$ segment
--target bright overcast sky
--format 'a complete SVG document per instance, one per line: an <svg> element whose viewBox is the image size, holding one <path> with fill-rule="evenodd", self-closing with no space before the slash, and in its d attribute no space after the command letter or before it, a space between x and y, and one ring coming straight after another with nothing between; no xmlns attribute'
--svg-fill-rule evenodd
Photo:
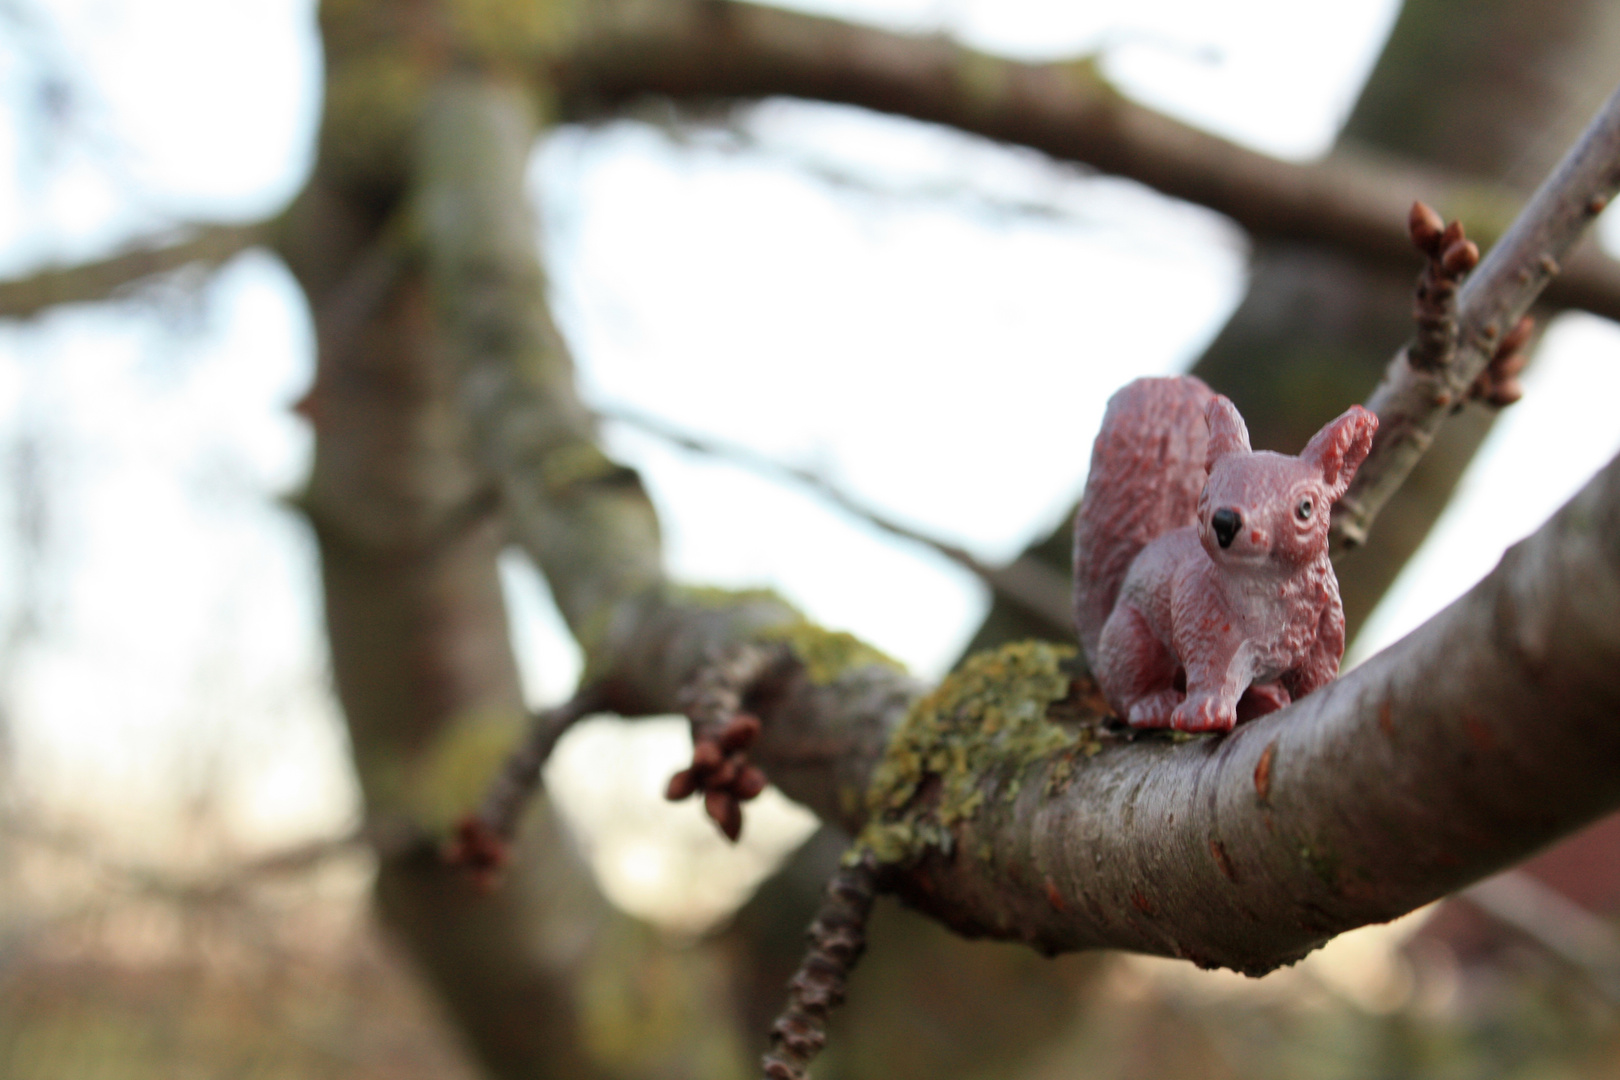
<svg viewBox="0 0 1620 1080"><path fill-rule="evenodd" d="M585 391L819 470L900 517L998 560L1055 523L1078 489L1105 395L1132 376L1184 368L1241 296L1245 241L1224 220L1140 189L933 128L837 108L772 101L745 119L746 146L718 135L679 142L640 122L559 132L536 151L534 178L559 319L577 349ZM51 806L67 807L93 790L161 807L178 769L196 788L222 780L235 829L263 839L337 827L354 800L325 680L311 543L272 496L295 488L308 466L309 435L286 409L310 379L310 325L295 287L271 256L248 254L203 285L168 287L154 303L85 307L0 330L0 454L32 453L51 493L48 551L39 578L46 623L10 688L16 749ZM0 42L0 271L82 256L168 221L264 215L294 193L307 167L320 88L309 2L51 0L34 25ZM958 37L981 48L1040 58L1102 50L1105 71L1136 98L1275 154L1306 158L1328 146L1387 30L1394 0L1328 4L1151 2L1079 4L1023 0L830 0L804 8ZM985 610L983 589L952 566L735 467L694 459L620 426L609 427L611 448L644 471L665 520L672 569L687 580L776 587L825 623L853 630L932 677L953 659ZM1524 402L1510 410L1430 543L1376 621L1372 636L1387 642L1468 586L1615 450L1620 341L1609 323L1569 318L1553 330ZM532 572L509 560L518 648L536 701L565 694L578 664ZM0 538L0 554L19 569L0 582L0 620L16 608L23 565L15 538ZM35 108L54 71L74 79L52 125ZM1148 277L1179 302L1144 315L1134 283Z"/></svg>

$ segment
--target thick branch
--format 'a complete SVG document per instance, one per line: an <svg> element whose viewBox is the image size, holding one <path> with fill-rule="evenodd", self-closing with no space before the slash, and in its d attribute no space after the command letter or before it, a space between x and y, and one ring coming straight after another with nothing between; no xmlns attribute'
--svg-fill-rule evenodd
<svg viewBox="0 0 1620 1080"><path fill-rule="evenodd" d="M1412 198L1421 198L1453 217L1466 214L1471 233L1488 241L1510 222L1520 199L1492 182L1439 174L1340 151L1318 164L1295 164L1248 150L1132 103L1107 84L1089 62L1021 64L965 49L941 38L910 36L728 0L663 0L659 3L606 5L596 27L554 72L566 114L584 117L610 104L653 93L684 99L745 98L786 95L855 105L942 124L1140 181L1168 195L1202 204L1229 216L1256 235L1319 242L1374 263L1407 269L1413 262L1403 222ZM1591 249L1566 260L1565 270L1547 300L1620 319L1620 265Z"/></svg>
<svg viewBox="0 0 1620 1080"><path fill-rule="evenodd" d="M1494 573L1418 631L1337 682L1224 738L1116 744L1077 764L1061 795L1048 796L1054 762L986 780L984 807L955 831L957 856L931 855L902 882L906 897L965 932L1023 939L1044 952L1115 946L1258 974L1297 959L1341 931L1390 919L1491 874L1620 804L1620 686L1612 675L1620 666L1620 463L1617 458L1540 531L1511 550Z"/></svg>
<svg viewBox="0 0 1620 1080"><path fill-rule="evenodd" d="M1455 404L1461 401L1537 296L1559 272L1562 260L1620 188L1620 92L1614 92L1564 159L1537 191L1521 215L1470 276L1458 296L1456 345L1444 367L1419 366L1409 362L1407 349L1397 355L1367 405L1379 416L1380 426L1371 454L1334 510L1333 539L1337 551L1363 543L1373 519L1406 478Z"/></svg>
<svg viewBox="0 0 1620 1080"><path fill-rule="evenodd" d="M1407 639L1321 691L1221 739L1108 741L1091 757L1064 752L1015 771L976 761L984 797L973 814L953 825L953 856L936 853L889 882L904 898L966 933L1021 939L1046 952L1106 947L1170 955L1255 973L1295 960L1341 931L1395 917L1489 875L1620 805L1620 691L1611 674L1620 666L1620 463L1618 459L1475 589ZM751 755L788 794L852 831L866 818L859 798L920 686L892 670L874 665L852 669L820 684L801 672L758 709L765 728ZM778 601L763 597L668 599L648 607L616 656L611 704L629 715L670 711L686 676L718 645L746 639L793 616Z"/></svg>
<svg viewBox="0 0 1620 1080"><path fill-rule="evenodd" d="M462 400L471 418L478 461L496 481L513 537L537 563L574 635L590 650L612 628L623 604L663 582L657 519L635 472L607 459L595 442L594 419L576 395L571 358L547 311L544 276L538 260L536 226L523 188L527 162L539 127L522 91L491 76L468 74L448 78L436 89L420 128L412 205L446 348L458 373Z"/></svg>
<svg viewBox="0 0 1620 1080"><path fill-rule="evenodd" d="M207 225L194 229L182 240L144 245L108 258L72 266L46 268L27 277L0 282L0 317L29 317L53 305L106 299L124 286L153 275L168 272L193 262L218 265L244 249L266 241L272 229L264 222L245 225Z"/></svg>

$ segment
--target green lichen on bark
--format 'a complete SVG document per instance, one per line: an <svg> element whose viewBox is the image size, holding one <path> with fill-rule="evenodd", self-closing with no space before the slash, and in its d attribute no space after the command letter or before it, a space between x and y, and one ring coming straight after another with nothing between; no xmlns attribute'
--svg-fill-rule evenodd
<svg viewBox="0 0 1620 1080"><path fill-rule="evenodd" d="M971 656L933 692L918 700L895 735L866 795L870 821L860 835L854 851L869 851L883 864L908 864L932 847L949 852L953 844L952 826L976 814L994 794L1015 798L1025 769L1042 760L1056 759L1067 772L1085 751L1085 738L1047 719L1048 707L1070 695L1072 679L1063 662L1076 654L1072 647L1028 640Z"/></svg>
<svg viewBox="0 0 1620 1080"><path fill-rule="evenodd" d="M447 720L426 745L409 749L376 747L361 763L363 785L370 810L405 815L416 828L429 835L446 835L457 819L476 803L493 775L522 734L526 717L521 711L486 707L466 710Z"/></svg>

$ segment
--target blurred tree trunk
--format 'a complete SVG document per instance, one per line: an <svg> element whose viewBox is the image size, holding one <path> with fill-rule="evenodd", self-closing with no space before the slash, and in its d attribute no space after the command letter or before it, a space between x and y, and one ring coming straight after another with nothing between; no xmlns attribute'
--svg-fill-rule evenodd
<svg viewBox="0 0 1620 1080"><path fill-rule="evenodd" d="M332 661L379 863L376 897L383 921L401 937L492 1076L570 1080L622 1076L691 1080L743 1076L746 1061L725 991L725 955L713 949L676 948L604 901L542 798L526 823L514 865L499 889L486 893L441 859L439 848L455 820L469 808L527 721L495 560L509 539L503 492L479 458L447 307L489 302L488 283L466 282L466 297L445 297L437 266L417 255L422 210L407 204L422 168L416 144L441 87L455 78L490 78L538 100L541 89L490 71L546 39L558 10L521 0L483 5L330 0L320 10L327 62L326 109L315 175L290 214L281 246L315 313L319 351L316 383L300 407L316 428L316 458L304 505L319 540ZM543 277L531 271L521 280L528 294L509 300L544 315ZM484 133L470 128L458 149L479 161L506 150L476 143ZM504 221L529 221L528 206L486 208ZM532 253L531 231L507 240Z"/></svg>
<svg viewBox="0 0 1620 1080"><path fill-rule="evenodd" d="M1576 0L1551 5L1528 0L1492 0L1461 10L1440 0L1408 0L1340 138L1341 149L1367 149L1517 187L1528 195L1614 86L1620 9L1601 0ZM1255 244L1246 298L1192 370L1239 405L1256 447L1296 453L1321 425L1351 402L1365 400L1397 348L1411 335L1412 288L1421 262L1415 252L1410 274L1385 274L1322 247L1267 241ZM1494 417L1474 406L1451 420L1405 485L1381 514L1366 547L1342 560L1338 573L1352 638L1437 519ZM968 651L1021 637L1046 636L1043 626L1004 601L996 600ZM1067 572L1071 555L1068 518L1027 553ZM1465 204L1437 208L1478 231Z"/></svg>

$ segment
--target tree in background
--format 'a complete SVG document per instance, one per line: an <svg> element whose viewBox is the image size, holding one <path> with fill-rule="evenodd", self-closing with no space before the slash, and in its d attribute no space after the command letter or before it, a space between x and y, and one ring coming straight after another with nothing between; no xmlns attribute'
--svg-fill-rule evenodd
<svg viewBox="0 0 1620 1080"><path fill-rule="evenodd" d="M1366 395L1407 329L1412 256L1402 226L1407 202L1421 195L1490 241L1610 88L1600 60L1616 19L1600 5L1493 4L1461 30L1434 3L1410 2L1335 154L1319 165L1293 166L1247 152L1129 104L1084 64L1020 65L929 40L733 3L340 2L319 9L327 66L321 141L311 178L287 211L258 226L204 227L182 242L14 283L4 295L13 314L96 295L142 275L266 243L298 277L318 329L317 381L299 407L316 431L315 469L300 502L319 542L333 663L379 863L377 898L493 1074L729 1076L767 1025L830 860L818 843L710 946L674 949L602 901L544 805L531 809L501 889L484 894L442 863L443 840L526 720L495 564L512 544L537 564L588 664L579 706L540 717L538 755L586 707L632 716L670 712L719 648L768 641L788 650L753 696L766 724L756 755L774 781L835 824L859 830L868 811L860 799L891 731L922 689L862 648L810 625L774 596L679 590L665 580L656 516L637 475L607 457L548 309L524 175L532 145L550 122L603 117L656 94L696 108L783 94L851 104L942 123L1130 177L1228 214L1257 237L1249 296L1196 370L1239 400L1260 444L1293 448L1328 415ZM1129 839L1087 836L1078 851L1112 853L1101 911L1084 911L1089 895L1022 843L1055 825L968 819L966 834L989 851L977 869L931 862L888 885L960 928L1059 949L1104 943L1261 970L1350 925L1392 915L1509 862L1613 805L1612 785L1574 766L1535 768L1520 797L1569 788L1569 807L1462 842L1419 812L1394 822L1434 841L1413 858L1428 874L1397 871L1367 852L1327 852L1305 835L1306 860L1268 894L1247 873L1265 838L1210 842L1212 865L1252 904L1292 926L1278 941L1200 925L1201 877L1120 889L1117 876L1142 870ZM1063 1015L1029 1021L1091 979L1093 967L965 948L917 922L883 932L843 1056L826 1058L824 1075L997 1074L1069 1025ZM1451 425L1364 550L1342 565L1351 618L1363 618L1427 530L1482 434L1483 418ZM1440 765L1470 754L1514 756L1534 743L1494 712L1458 711L1458 699L1400 696L1437 675L1411 650L1382 667L1399 725L1433 714L1434 740L1407 752ZM1009 568L980 567L998 598L976 645L1064 632L1064 529ZM1593 762L1613 747L1588 721L1613 703L1584 680L1607 645L1575 636L1550 692L1570 718L1540 739L1541 765L1585 742ZM1284 772L1292 747L1253 737L1229 769L1286 819L1331 786ZM1185 798L1191 750L1141 745L1098 754L1121 777L1149 778L1170 806ZM1567 259L1548 300L1611 315L1619 292L1612 264L1592 253ZM1064 802L1111 816L1107 784L1075 782ZM906 1025L931 1014L950 1037L913 1040ZM916 985L927 970L959 973L949 995ZM1524 686L1462 686L1515 703ZM1367 160L1353 143L1400 157Z"/></svg>

